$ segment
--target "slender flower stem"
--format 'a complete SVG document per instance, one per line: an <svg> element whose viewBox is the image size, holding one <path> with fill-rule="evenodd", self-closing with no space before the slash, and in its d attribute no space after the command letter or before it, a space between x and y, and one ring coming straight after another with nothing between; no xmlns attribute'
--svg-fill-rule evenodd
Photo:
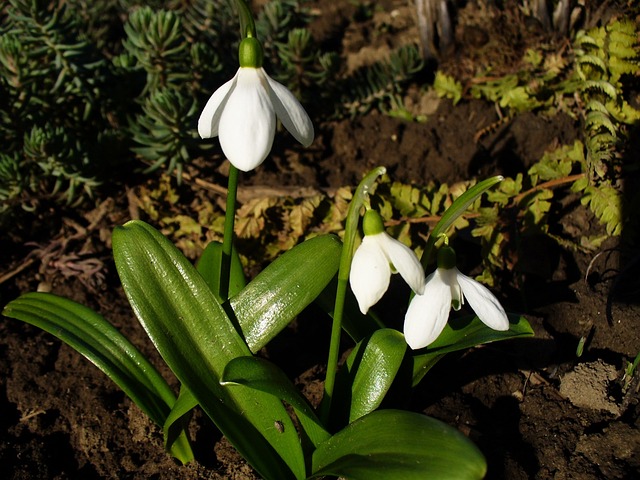
<svg viewBox="0 0 640 480"><path fill-rule="evenodd" d="M255 37L256 31L253 16L245 0L235 0L238 7L238 11L241 30L241 34L242 38L251 37Z"/></svg>
<svg viewBox="0 0 640 480"><path fill-rule="evenodd" d="M325 426L328 422L336 377L344 306L351 264L354 252L354 246L359 224L360 212L366 197L377 178L387 172L385 167L377 167L368 173L358 186L355 191L350 205L345 224L345 231L338 275L338 283L335 302L326 377L325 379L323 409L321 413Z"/></svg>
<svg viewBox="0 0 640 480"><path fill-rule="evenodd" d="M236 201L239 171L235 166L230 165L225 217L224 234L221 259L220 264L219 299L223 302L228 299L230 277L231 259L233 245L235 216L236 212Z"/></svg>
<svg viewBox="0 0 640 480"><path fill-rule="evenodd" d="M450 207L445 212L436 226L432 230L422 255L421 261L422 265L426 270L432 260L431 255L436 242L440 237L441 234L446 233L449 228L455 221L459 217L464 214L468 207L487 190L503 180L503 176L495 176L482 181L470 188L454 201Z"/></svg>

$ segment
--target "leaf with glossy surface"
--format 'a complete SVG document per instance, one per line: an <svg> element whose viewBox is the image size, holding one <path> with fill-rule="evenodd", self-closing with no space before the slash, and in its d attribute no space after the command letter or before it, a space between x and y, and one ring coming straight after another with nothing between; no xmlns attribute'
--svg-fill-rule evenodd
<svg viewBox="0 0 640 480"><path fill-rule="evenodd" d="M335 235L322 235L307 240L281 255L261 272L240 292L230 299L230 304L240 325L247 344L252 352L257 352L282 330L307 306L320 294L337 272L342 244Z"/></svg>
<svg viewBox="0 0 640 480"><path fill-rule="evenodd" d="M191 392L182 384L178 398L174 404L163 425L163 430L165 446L170 445L174 442L177 434L182 430L186 430L188 423L188 419L187 415L197 406L197 401Z"/></svg>
<svg viewBox="0 0 640 480"><path fill-rule="evenodd" d="M355 421L318 447L312 458L313 478L330 475L354 479L381 480L397 479L408 480L445 480L482 479L486 472L486 461L475 445L457 430L437 420L417 413L395 410L377 410Z"/></svg>
<svg viewBox="0 0 640 480"><path fill-rule="evenodd" d="M533 331L527 320L523 316L508 314L510 325L509 330L503 331L493 330L480 321L477 316L467 316L450 319L440 336L431 344L413 357L414 364L413 373L413 386L417 385L428 371L447 353L464 349L491 342L516 338L533 336Z"/></svg>
<svg viewBox="0 0 640 480"><path fill-rule="evenodd" d="M198 260L196 267L207 283L216 296L219 289L220 273L222 254L222 243L215 241L211 241L205 248L201 256ZM246 280L241 262L237 252L234 247L231 256L231 261L229 281L229 295L232 296L240 292L246 285ZM217 299L221 302L225 300Z"/></svg>
<svg viewBox="0 0 640 480"><path fill-rule="evenodd" d="M264 359L253 357L240 357L231 361L225 369L221 382L225 385L238 385L269 393L292 406L303 428L314 446L318 445L329 438L330 434L323 427L307 400L288 378L281 369Z"/></svg>
<svg viewBox="0 0 640 480"><path fill-rule="evenodd" d="M218 383L227 363L236 357L250 355L249 350L203 278L178 249L154 228L141 221L132 221L115 229L113 235L113 249L116 266L126 293L136 315L163 358L178 378L191 392L206 413L248 462L265 478L305 478L305 467L301 446L293 425L280 401L270 395L260 392L225 388ZM274 421L282 421L286 428L281 433L273 428Z"/></svg>
<svg viewBox="0 0 640 480"><path fill-rule="evenodd" d="M421 258L422 265L426 268L431 260L431 253L440 235L445 233L466 210L469 206L485 192L504 179L502 176L495 176L484 180L473 186L466 191L455 200L442 216L439 221L431 232Z"/></svg>
<svg viewBox="0 0 640 480"><path fill-rule="evenodd" d="M358 344L347 360L347 370L353 379L351 383L351 400L349 418L349 423L373 411L380 406L387 392L391 386L402 363L407 349L407 345L403 335L395 329L382 329L377 331L369 338Z"/></svg>
<svg viewBox="0 0 640 480"><path fill-rule="evenodd" d="M3 315L26 322L52 334L76 350L94 364L118 385L155 423L162 426L176 400L175 396L164 379L136 347L103 317L92 310L71 300L48 293L28 293L9 303L3 311ZM168 450L184 464L194 459L185 432L178 432L175 436L175 442L169 443Z"/></svg>

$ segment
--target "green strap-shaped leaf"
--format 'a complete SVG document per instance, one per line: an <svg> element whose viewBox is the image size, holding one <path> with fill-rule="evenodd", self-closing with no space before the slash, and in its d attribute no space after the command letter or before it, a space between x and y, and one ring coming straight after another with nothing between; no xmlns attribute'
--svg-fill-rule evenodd
<svg viewBox="0 0 640 480"><path fill-rule="evenodd" d="M217 294L219 288L221 257L222 259L222 243L213 241L207 245L198 261L196 266L198 271L205 280L214 294ZM229 285L229 295L232 296L240 292L246 285L246 281L241 261L236 250L232 249ZM223 300L217 299L222 302Z"/></svg>
<svg viewBox="0 0 640 480"><path fill-rule="evenodd" d="M280 256L259 274L239 293L230 299L230 304L236 316L248 345L252 352L258 351L272 339L321 293L337 272L342 244L335 235L321 235L305 241Z"/></svg>
<svg viewBox="0 0 640 480"><path fill-rule="evenodd" d="M353 379L351 386L351 405L349 417L349 423L373 411L379 407L387 392L391 386L402 363L407 349L407 345L403 335L395 329L382 329L377 331L368 339L358 344L347 361L347 368Z"/></svg>
<svg viewBox="0 0 640 480"><path fill-rule="evenodd" d="M240 357L231 361L225 369L221 382L225 385L240 385L261 391L269 393L286 402L294 409L303 429L315 447L330 437L330 435L321 424L307 400L293 384L281 369L266 360L255 357Z"/></svg>
<svg viewBox="0 0 640 480"><path fill-rule="evenodd" d="M182 384L178 398L174 404L163 425L163 429L165 445L170 445L175 439L176 434L183 429L185 429L188 423L188 415L197 405L197 401L188 388L183 385Z"/></svg>
<svg viewBox="0 0 640 480"><path fill-rule="evenodd" d="M447 480L482 479L487 471L485 459L475 445L457 430L435 419L416 413L394 410L378 410L356 420L317 448L312 459L313 478L329 475L351 479L382 480Z"/></svg>
<svg viewBox="0 0 640 480"><path fill-rule="evenodd" d="M113 235L113 249L116 266L126 293L136 315L166 362L178 378L191 392L202 408L234 446L265 479L305 478L305 466L301 446L293 424L279 400L265 393L240 389L230 389L220 385L219 380L227 363L237 357L251 355L249 350L202 277L177 248L155 229L142 221L133 221L115 229ZM285 427L282 432L274 428L275 421L281 421Z"/></svg>
<svg viewBox="0 0 640 480"><path fill-rule="evenodd" d="M473 186L457 198L446 211L441 218L430 234L421 259L422 266L426 268L431 260L431 253L440 235L446 233L449 228L467 209L470 205L486 191L504 179L502 176L495 176L484 180Z"/></svg>
<svg viewBox="0 0 640 480"><path fill-rule="evenodd" d="M411 357L405 358L407 347L403 334L394 329L383 328L376 331L356 344L345 363L336 376L336 385L331 413L327 421L327 425L331 431L335 431L378 408L384 399L399 371L403 372L405 382L408 388L411 378L410 373L413 363Z"/></svg>
<svg viewBox="0 0 640 480"><path fill-rule="evenodd" d="M40 328L57 337L79 352L94 364L110 378L158 425L163 425L175 401L175 396L164 379L143 355L114 327L103 317L90 309L71 300L46 293L28 293L9 303L3 311L3 315L26 322ZM194 458L184 432L179 432L174 442L168 444L169 452L185 464Z"/></svg>
<svg viewBox="0 0 640 480"><path fill-rule="evenodd" d="M202 276L213 293L217 295L220 276L220 269L222 253L222 245L220 242L212 241L206 247L198 261L196 267L198 271ZM199 404L191 392L183 385L181 388L179 397L166 420L163 429L165 436L165 441L167 441L172 437L172 433L175 429L174 424L179 421ZM239 256L234 248L232 251L230 277L229 282L229 295L237 294L246 284L243 268Z"/></svg>
<svg viewBox="0 0 640 480"><path fill-rule="evenodd" d="M413 386L417 385L425 375L437 362L445 354L486 343L520 337L526 337L533 336L533 331L527 320L521 316L509 314L510 326L508 331L499 331L491 329L481 322L477 316L467 316L450 319L445 328L438 338L421 352L427 352L414 355L413 380Z"/></svg>

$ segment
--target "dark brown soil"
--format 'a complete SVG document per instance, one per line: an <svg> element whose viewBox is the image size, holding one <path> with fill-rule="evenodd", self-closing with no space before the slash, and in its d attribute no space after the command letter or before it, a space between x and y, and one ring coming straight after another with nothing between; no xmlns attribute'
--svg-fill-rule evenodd
<svg viewBox="0 0 640 480"><path fill-rule="evenodd" d="M507 310L524 313L535 331L535 338L498 343L450 356L439 363L406 401L410 409L431 415L457 427L476 442L489 461L489 479L640 479L640 405L638 401L638 375L628 390L623 390L624 367L640 352L638 276L638 253L625 247L633 242L610 239L597 251L587 254L561 248L552 241L542 239L529 245L530 260L517 274L505 271L499 294ZM199 412L190 424L197 462L181 467L163 451L161 432L96 368L70 348L38 329L4 318L0 323L0 462L6 479L130 478L135 479L252 479L256 475ZM355 119L317 124L318 135L313 147L294 162L280 150L290 138L277 138L274 158L242 180L255 185L330 188L356 184L364 172L377 165L386 166L392 179L410 183L451 182L501 173L511 176L525 169L555 145L572 143L580 135L578 125L570 117L523 114L478 136L499 119L492 104L464 101L454 107L449 100L432 99L421 107L429 111L427 123L411 123L374 112ZM163 368L155 351L135 319L121 291L110 257L109 231L130 218L130 206L123 191L88 211L53 211L32 229L34 238L16 239L6 234L0 259L0 275L26 267L0 286L0 305L22 293L44 287L97 309ZM417 40L410 9L402 2L384 1L371 19L352 21L355 6L348 1L315 1L320 15L313 28L319 42L342 37L340 51L353 66L367 63L402 42ZM313 401L320 396L330 325L308 311L265 352L275 361L286 360L286 371ZM578 201L568 201L558 219L564 231L584 232L600 228ZM385 36L372 35L380 19L393 18L397 28ZM460 69L478 59L476 49L467 54L458 46ZM26 257L34 247L22 245L24 241L37 242L43 249L38 256ZM580 338L587 339L581 356L575 355ZM368 49L356 48L366 37ZM182 189L199 188L187 183Z"/></svg>

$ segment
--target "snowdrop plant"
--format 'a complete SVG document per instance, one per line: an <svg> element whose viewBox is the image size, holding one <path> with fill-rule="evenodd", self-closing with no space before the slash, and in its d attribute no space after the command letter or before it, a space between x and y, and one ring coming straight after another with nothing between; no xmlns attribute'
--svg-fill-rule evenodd
<svg viewBox="0 0 640 480"><path fill-rule="evenodd" d="M465 295L468 302L481 321L489 327L498 331L505 331L509 329L509 321L504 309L498 300L485 286L463 274L456 268L456 253L448 244L448 240L445 235L445 245L438 250L437 259L437 269L426 278L425 288L414 297L409 306L405 317L404 332L407 343L414 350L426 347L439 337L445 326L451 309L458 311L464 302Z"/></svg>
<svg viewBox="0 0 640 480"><path fill-rule="evenodd" d="M276 118L280 119L284 127L302 144L306 147L312 143L314 136L314 130L310 119L304 109L295 97L286 87L269 77L262 66L263 52L259 41L251 35L241 41L239 49L239 59L240 67L234 77L216 90L207 103L198 122L198 132L203 139L219 136L221 148L234 167L244 172L256 169L265 159L271 150L276 127Z"/></svg>
<svg viewBox="0 0 640 480"><path fill-rule="evenodd" d="M460 287L449 277L449 290L434 287L433 279L425 283L423 267L410 250L386 234L380 216L369 208L364 219L364 240L357 252L355 248L362 210L377 179L386 172L383 166L369 172L355 190L346 219L343 240L331 234L311 237L280 256L248 283L232 244L238 168L231 164L223 244L211 242L195 267L171 242L152 226L136 219L114 230L112 240L115 265L133 312L180 385L178 396L154 366L106 318L75 302L47 293L28 293L9 303L2 314L30 323L53 334L80 352L111 378L163 431L166 450L185 464L194 459L187 433L189 414L194 408L200 408L264 479L299 480L329 476L371 480L480 479L486 474L486 460L474 444L455 428L417 412L380 407L396 382L417 385L443 354L487 342L532 334L525 319L515 316L500 317L500 331L489 328L476 318L465 319L455 327L426 328L435 341L418 352L408 349L404 335L367 312L386 290L392 270L398 270L420 299L427 296L448 313L453 298L462 302L462 292L486 323L485 307L476 300L489 298L471 291L451 264L440 266L454 273ZM313 131L302 109L260 72L252 15L243 0L237 0L245 45L255 60L247 65L241 54L241 72L209 101L203 112L205 134L219 133L223 150L240 162L260 163L269 152L274 111L296 135L309 142ZM332 318L324 396L316 410L279 367L256 354L315 300ZM436 226L425 246L424 264L440 235L446 232L467 207L502 178L496 177L480 182L456 199ZM344 331L355 344L342 367L337 368ZM224 125L240 126L241 117L261 132L254 137L248 129L244 137ZM349 277L359 304L348 294ZM241 74L243 68L257 70ZM255 143L246 147L235 143Z"/></svg>
<svg viewBox="0 0 640 480"><path fill-rule="evenodd" d="M419 260L412 250L385 232L382 217L375 211L368 208L363 219L363 225L364 237L361 244L355 252L352 262L350 276L350 284L362 313L366 314L370 307L378 302L389 287L391 273L399 273L415 293L422 294L425 285L424 272Z"/></svg>

